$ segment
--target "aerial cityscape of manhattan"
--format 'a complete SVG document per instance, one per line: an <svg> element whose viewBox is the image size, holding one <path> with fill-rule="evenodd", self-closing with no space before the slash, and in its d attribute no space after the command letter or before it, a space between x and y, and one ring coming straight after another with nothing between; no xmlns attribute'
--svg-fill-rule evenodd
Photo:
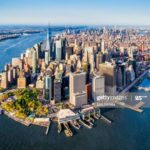
<svg viewBox="0 0 150 150"><path fill-rule="evenodd" d="M7 0L1 0L0 3L0 150L104 150L150 150L150 8L150 0L107 0L103 1L97 0Z"/></svg>

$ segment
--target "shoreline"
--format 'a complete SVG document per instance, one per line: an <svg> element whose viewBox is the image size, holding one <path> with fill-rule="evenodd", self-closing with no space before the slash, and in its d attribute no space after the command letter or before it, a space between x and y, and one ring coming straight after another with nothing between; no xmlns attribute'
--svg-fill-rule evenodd
<svg viewBox="0 0 150 150"><path fill-rule="evenodd" d="M3 109L1 110L3 110L3 114L9 118L27 127L29 127L31 125L42 127L45 127L46 129L46 134L45 132L46 136L48 133L51 122L52 121L46 122L39 122L29 121L25 119L20 119L14 115L9 112L8 112ZM135 84L140 83L138 81L140 80L144 80L145 76L145 75L150 69L147 70L142 74L139 76L135 83ZM122 92L119 94L124 94ZM130 107L125 107L128 108L130 109ZM130 89L133 88L132 86ZM133 108L132 110L134 110ZM140 110L142 109L138 109ZM139 112L141 111L137 111Z"/></svg>

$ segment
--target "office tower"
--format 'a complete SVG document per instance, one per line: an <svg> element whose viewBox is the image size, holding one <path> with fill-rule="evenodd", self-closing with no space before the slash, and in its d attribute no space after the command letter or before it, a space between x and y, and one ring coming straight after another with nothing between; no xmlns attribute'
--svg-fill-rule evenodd
<svg viewBox="0 0 150 150"><path fill-rule="evenodd" d="M118 66L117 69L117 87L118 89L122 89L123 85L123 77L122 70L121 66Z"/></svg>
<svg viewBox="0 0 150 150"><path fill-rule="evenodd" d="M48 53L48 61L52 60L51 59L52 51L51 38L51 29L49 27L47 31L46 45L45 51L49 52Z"/></svg>
<svg viewBox="0 0 150 150"><path fill-rule="evenodd" d="M22 88L26 88L27 83L25 82L27 82L26 79L26 78L23 71L20 71L19 78L18 76L17 83L17 88L20 88L18 89Z"/></svg>
<svg viewBox="0 0 150 150"><path fill-rule="evenodd" d="M45 99L47 100L51 100L52 96L52 81L51 76L47 75L46 74L45 81Z"/></svg>
<svg viewBox="0 0 150 150"><path fill-rule="evenodd" d="M34 50L32 54L32 73L37 73L37 52Z"/></svg>
<svg viewBox="0 0 150 150"><path fill-rule="evenodd" d="M96 53L96 69L99 70L99 64L103 63L103 55L100 51L97 55Z"/></svg>
<svg viewBox="0 0 150 150"><path fill-rule="evenodd" d="M4 67L4 71L8 71L9 67L7 63Z"/></svg>
<svg viewBox="0 0 150 150"><path fill-rule="evenodd" d="M60 40L62 40L62 56L61 56L64 61L66 54L66 39L64 38Z"/></svg>
<svg viewBox="0 0 150 150"><path fill-rule="evenodd" d="M62 95L63 99L68 99L69 97L69 76L65 76L63 77L62 78Z"/></svg>
<svg viewBox="0 0 150 150"><path fill-rule="evenodd" d="M13 82L16 82L17 76L17 69L15 68L13 68Z"/></svg>
<svg viewBox="0 0 150 150"><path fill-rule="evenodd" d="M54 80L54 98L55 102L61 102L61 89L62 91L61 86L62 85L61 80Z"/></svg>
<svg viewBox="0 0 150 150"><path fill-rule="evenodd" d="M133 60L133 47L130 47L128 50L128 54L131 60Z"/></svg>
<svg viewBox="0 0 150 150"><path fill-rule="evenodd" d="M105 78L102 76L94 76L92 80L92 97L95 102L97 101L98 96L103 96L105 93Z"/></svg>
<svg viewBox="0 0 150 150"><path fill-rule="evenodd" d="M92 85L93 84L89 83L87 85L86 83L85 90L87 95L87 99L90 100L91 100L91 97L92 93L91 95L92 91Z"/></svg>
<svg viewBox="0 0 150 150"><path fill-rule="evenodd" d="M131 79L130 79L132 83L135 79L135 73L132 65L129 65L128 69L129 69Z"/></svg>
<svg viewBox="0 0 150 150"><path fill-rule="evenodd" d="M37 59L41 58L41 51L40 44L36 44L35 43L34 48L36 52L36 57Z"/></svg>
<svg viewBox="0 0 150 150"><path fill-rule="evenodd" d="M126 83L128 86L131 82L131 75L129 69L127 67L126 72Z"/></svg>
<svg viewBox="0 0 150 150"><path fill-rule="evenodd" d="M121 65L122 73L122 77L123 87L127 86L126 85L126 63L122 63Z"/></svg>
<svg viewBox="0 0 150 150"><path fill-rule="evenodd" d="M94 55L93 54L89 54L89 59L90 69L90 73L93 73L94 72L95 64L94 59Z"/></svg>
<svg viewBox="0 0 150 150"><path fill-rule="evenodd" d="M104 55L105 51L105 44L104 39L102 39L101 44L101 51Z"/></svg>
<svg viewBox="0 0 150 150"><path fill-rule="evenodd" d="M45 64L48 65L49 63L49 52L47 51L45 51Z"/></svg>
<svg viewBox="0 0 150 150"><path fill-rule="evenodd" d="M62 40L60 39L56 41L56 60L59 61L62 59Z"/></svg>
<svg viewBox="0 0 150 150"><path fill-rule="evenodd" d="M8 82L11 83L13 82L13 69L11 67L7 72L8 78Z"/></svg>
<svg viewBox="0 0 150 150"><path fill-rule="evenodd" d="M1 85L1 88L5 88L4 89L8 87L8 77L7 72L2 72L1 75L1 83L0 81Z"/></svg>
<svg viewBox="0 0 150 150"><path fill-rule="evenodd" d="M22 61L23 60L25 56L24 52L23 54L22 52L20 57Z"/></svg>
<svg viewBox="0 0 150 150"><path fill-rule="evenodd" d="M111 95L115 95L116 93L116 66L111 64L112 63L103 63L105 64L101 64L100 63L99 68L100 75L104 76L105 80L105 90L106 94Z"/></svg>
<svg viewBox="0 0 150 150"><path fill-rule="evenodd" d="M85 90L86 77L86 73L84 72L80 73L70 73L70 79L69 83L70 81L69 85L70 83L69 89L70 87L70 101L69 99L70 104L71 104L76 107L81 107L83 105L87 104L87 96Z"/></svg>

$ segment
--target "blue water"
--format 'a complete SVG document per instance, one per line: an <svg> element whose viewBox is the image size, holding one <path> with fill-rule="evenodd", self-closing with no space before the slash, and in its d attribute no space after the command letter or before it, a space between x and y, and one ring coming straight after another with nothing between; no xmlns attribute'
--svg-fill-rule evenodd
<svg viewBox="0 0 150 150"><path fill-rule="evenodd" d="M46 33L35 33L37 34L32 34L20 37L21 38L11 39L3 41L0 42L0 70L2 70L3 69L5 64L9 63L11 61L12 57L20 57L20 55L23 51L24 53L26 49L33 46L33 45L42 41L45 40L46 36Z"/></svg>
<svg viewBox="0 0 150 150"><path fill-rule="evenodd" d="M0 116L0 150L85 150L145 150L150 150L150 109L144 107L144 113L138 113L130 110L124 109L115 109L103 110L103 114L109 118L114 122L110 125L100 120L96 121L96 126L91 130L84 128L78 131L74 130L75 135L71 138L66 138L64 133L58 134L56 125L52 124L50 128L49 134L45 137L45 128L38 127L34 126L26 127L10 119L3 115ZM0 69L2 69L4 64L8 63L12 57L17 57L29 47L33 46L34 44L39 42L45 39L45 33L41 33L39 34L34 34L16 39L0 42ZM150 79L145 79L140 86L150 86ZM137 93L138 91L133 90Z"/></svg>
<svg viewBox="0 0 150 150"><path fill-rule="evenodd" d="M150 78L146 78L143 82L139 84L139 86L144 87L150 87Z"/></svg>

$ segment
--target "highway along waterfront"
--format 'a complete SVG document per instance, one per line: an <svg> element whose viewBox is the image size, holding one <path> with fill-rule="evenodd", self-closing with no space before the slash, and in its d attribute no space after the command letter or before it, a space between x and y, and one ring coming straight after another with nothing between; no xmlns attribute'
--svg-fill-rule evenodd
<svg viewBox="0 0 150 150"><path fill-rule="evenodd" d="M16 122L4 115L0 115L0 150L64 150L68 149L75 150L84 150L82 149L91 150L126 150L131 149L142 150L146 150L150 149L150 130L149 126L150 120L150 108L141 108L145 111L142 113L138 113L131 110L125 109L117 109L106 109L102 110L104 116L113 121L109 124L102 120L98 120L94 122L95 126L91 131L87 128L83 126L80 130L74 129L72 130L75 135L71 138L66 138L65 133L58 134L57 129L57 124L52 123L52 124L46 137L45 132L45 128L41 127L33 126L27 127L21 124ZM12 57L20 56L20 53L24 52L28 48L41 41L45 39L45 33L36 33L38 34L33 34L16 39L12 39L0 42L0 59L1 61L0 66L1 71L4 65L10 61ZM140 83L139 87L140 86L150 87L150 79L146 78ZM139 92L142 90L133 89L132 92Z"/></svg>

